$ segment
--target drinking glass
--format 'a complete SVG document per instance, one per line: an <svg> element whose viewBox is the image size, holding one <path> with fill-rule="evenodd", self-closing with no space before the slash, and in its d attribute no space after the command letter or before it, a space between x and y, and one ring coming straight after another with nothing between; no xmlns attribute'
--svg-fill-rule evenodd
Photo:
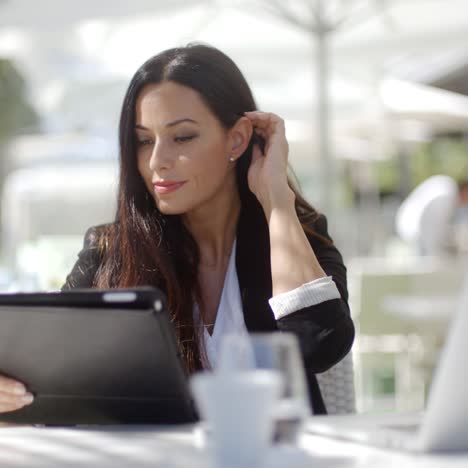
<svg viewBox="0 0 468 468"><path fill-rule="evenodd" d="M208 431L205 435L205 449L213 461L212 468L263 468L268 466L268 457L274 426L273 409L279 396L282 384L281 377L275 370L234 370L230 372L202 372L191 377L191 387L201 415L208 427Z"/></svg>
<svg viewBox="0 0 468 468"><path fill-rule="evenodd" d="M297 338L294 334L283 332L275 332L271 333L254 333L247 335L227 335L223 340L220 353L217 370L220 374L236 370L254 369L261 370L275 370L282 376L283 386L279 401L277 401L273 409L273 414L275 425L273 441L280 442L293 443L297 441L297 437L304 421L311 413L304 368Z"/></svg>
<svg viewBox="0 0 468 468"><path fill-rule="evenodd" d="M275 430L273 438L275 442L295 443L305 419L311 415L305 372L297 338L293 333L275 332L273 333L255 333L250 335L250 342L255 368L265 370L276 370L283 378L284 383L280 397L274 409Z"/></svg>

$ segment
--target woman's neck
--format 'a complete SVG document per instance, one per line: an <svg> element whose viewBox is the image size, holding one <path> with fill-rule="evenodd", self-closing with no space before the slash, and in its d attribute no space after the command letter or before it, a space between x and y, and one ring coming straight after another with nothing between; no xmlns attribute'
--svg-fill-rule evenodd
<svg viewBox="0 0 468 468"><path fill-rule="evenodd" d="M232 193L224 197L220 197L192 212L188 213L184 216L184 222L194 238L199 248L200 256L200 266L212 269L224 266L229 259L231 250L236 234L237 224L240 213L241 204L237 189Z"/></svg>

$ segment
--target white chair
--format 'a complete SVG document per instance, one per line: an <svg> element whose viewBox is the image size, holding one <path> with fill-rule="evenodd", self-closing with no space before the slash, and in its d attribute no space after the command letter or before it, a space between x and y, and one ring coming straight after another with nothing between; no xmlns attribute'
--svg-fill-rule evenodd
<svg viewBox="0 0 468 468"><path fill-rule="evenodd" d="M355 398L354 377L353 362L352 353L349 353L344 359L328 370L316 375L328 414L347 414L356 412Z"/></svg>
<svg viewBox="0 0 468 468"><path fill-rule="evenodd" d="M419 254L428 255L437 255L443 252L450 226L450 220L457 204L458 194L458 186L452 177L445 175L435 175L427 179L415 188L402 203L396 215L396 231L402 239L416 246Z"/></svg>

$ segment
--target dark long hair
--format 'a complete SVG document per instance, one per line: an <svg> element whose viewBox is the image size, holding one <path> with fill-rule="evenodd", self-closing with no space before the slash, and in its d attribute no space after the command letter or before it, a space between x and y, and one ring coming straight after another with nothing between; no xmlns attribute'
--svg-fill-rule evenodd
<svg viewBox="0 0 468 468"><path fill-rule="evenodd" d="M200 329L195 327L193 317L194 298L198 289L197 273L199 258L198 246L178 215L165 215L160 213L137 168L136 141L134 130L137 97L144 86L169 81L177 83L197 91L206 104L226 129L231 128L243 112L257 109L251 90L240 70L230 58L220 51L207 45L190 44L184 47L169 49L151 58L140 67L132 79L124 99L121 113L119 132L120 154L120 173L116 222L108 227L101 239L103 250L103 262L97 274L95 285L101 288L119 288L146 285L158 286L166 293L182 356L189 373L202 367L200 356L203 351ZM236 164L236 176L241 202L241 210L251 210L263 214L255 195L248 189L247 174L251 162L253 140ZM290 183L296 195L296 209L303 224L309 224L317 214Z"/></svg>

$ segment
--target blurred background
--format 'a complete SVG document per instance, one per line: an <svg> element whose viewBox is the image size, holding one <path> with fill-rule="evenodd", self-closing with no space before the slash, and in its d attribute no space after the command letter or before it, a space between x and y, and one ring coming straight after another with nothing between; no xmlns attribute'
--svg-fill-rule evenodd
<svg viewBox="0 0 468 468"><path fill-rule="evenodd" d="M307 199L329 218L330 231L348 266L351 310L359 333L353 353L353 375L359 412L418 410L424 407L431 378L451 317L458 308L468 249L468 121L468 15L464 14L465 0L271 0L83 0L74 3L62 0L0 0L0 189L1 193L0 288L4 291L58 290L74 263L87 227L114 219L117 167L117 127L122 99L131 76L147 58L167 48L195 41L210 43L234 58L250 83L260 108L281 115L286 121L291 164Z"/></svg>

